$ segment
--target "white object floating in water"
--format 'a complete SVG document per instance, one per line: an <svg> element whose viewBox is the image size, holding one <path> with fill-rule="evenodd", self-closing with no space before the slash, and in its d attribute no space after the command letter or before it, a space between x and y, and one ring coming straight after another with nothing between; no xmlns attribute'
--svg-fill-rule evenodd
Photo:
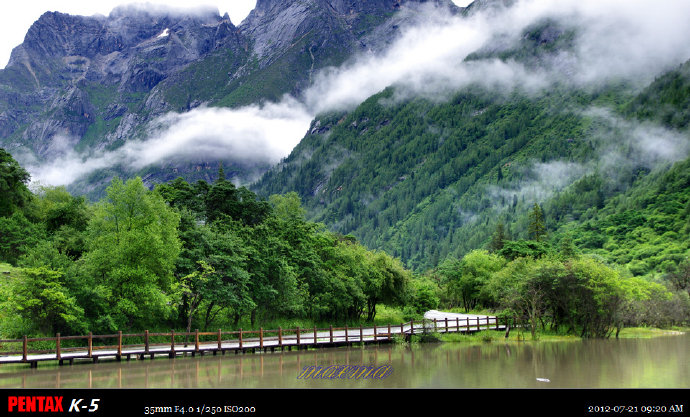
<svg viewBox="0 0 690 417"><path fill-rule="evenodd" d="M161 34L157 36L157 38L161 38L166 37L169 35L169 28L166 28Z"/></svg>
<svg viewBox="0 0 690 417"><path fill-rule="evenodd" d="M546 378L536 378L537 381L544 382L550 382L550 380Z"/></svg>

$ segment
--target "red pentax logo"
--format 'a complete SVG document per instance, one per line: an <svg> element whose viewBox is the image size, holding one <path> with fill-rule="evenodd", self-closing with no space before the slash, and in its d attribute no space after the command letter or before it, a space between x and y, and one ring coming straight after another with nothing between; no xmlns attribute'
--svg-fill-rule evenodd
<svg viewBox="0 0 690 417"><path fill-rule="evenodd" d="M64 397L50 396L8 396L8 412L64 412L62 402Z"/></svg>

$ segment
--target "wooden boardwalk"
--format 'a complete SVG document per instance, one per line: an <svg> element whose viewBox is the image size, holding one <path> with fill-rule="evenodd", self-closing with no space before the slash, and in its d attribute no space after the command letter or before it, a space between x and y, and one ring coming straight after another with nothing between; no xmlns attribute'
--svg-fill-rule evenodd
<svg viewBox="0 0 690 417"><path fill-rule="evenodd" d="M240 353L300 349L341 346L346 345L391 342L396 336L401 335L406 338L414 334L459 332L464 333L485 330L505 330L506 326L499 323L497 317L485 316L461 317L436 319L382 326L366 327L339 327L300 329L284 329L249 331L239 331L187 332L152 333L148 331L138 334L125 334L121 333L106 335L64 336L58 334L52 338L28 338L0 341L0 346L13 345L22 346L20 351L0 352L0 364L26 363L35 368L41 361L58 361L60 365L77 361L91 361L95 363L102 359L124 360L153 358L162 355L172 358L182 355L224 354L228 352ZM43 349L30 349L38 343ZM68 346L77 343L84 346ZM50 345L51 349L45 349L46 344Z"/></svg>

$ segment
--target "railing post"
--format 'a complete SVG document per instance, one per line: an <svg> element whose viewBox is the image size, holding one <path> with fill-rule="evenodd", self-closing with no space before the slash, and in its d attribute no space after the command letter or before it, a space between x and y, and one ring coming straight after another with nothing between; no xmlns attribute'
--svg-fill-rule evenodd
<svg viewBox="0 0 690 417"><path fill-rule="evenodd" d="M499 324L498 317L493 318L495 319L496 330L499 330Z"/></svg>
<svg viewBox="0 0 690 417"><path fill-rule="evenodd" d="M480 331L480 319L481 318L477 317L477 331Z"/></svg>
<svg viewBox="0 0 690 417"><path fill-rule="evenodd" d="M332 325L329 325L329 333L330 343L333 343L333 329Z"/></svg>
<svg viewBox="0 0 690 417"><path fill-rule="evenodd" d="M459 323L459 319L460 318L456 317L456 332L460 333L458 332L460 332L459 327L460 327Z"/></svg>
<svg viewBox="0 0 690 417"><path fill-rule="evenodd" d="M361 324L360 325L360 329L359 327L360 333L359 331L360 335L360 341L362 344L364 340L363 339L363 328Z"/></svg>
<svg viewBox="0 0 690 417"><path fill-rule="evenodd" d="M300 327L298 326L296 330L297 331L296 334L297 342L298 350L301 343L300 336Z"/></svg>
<svg viewBox="0 0 690 417"><path fill-rule="evenodd" d="M391 326L389 322L388 324L388 338L390 341L391 337Z"/></svg>
<svg viewBox="0 0 690 417"><path fill-rule="evenodd" d="M374 340L376 343L377 339L377 327L378 326L374 325Z"/></svg>
<svg viewBox="0 0 690 417"><path fill-rule="evenodd" d="M89 332L88 339L88 357L91 358L92 356L92 348L93 344L92 341L93 337L92 332Z"/></svg>
<svg viewBox="0 0 690 417"><path fill-rule="evenodd" d="M468 316L466 319L466 332L469 333L470 329L470 319Z"/></svg>
<svg viewBox="0 0 690 417"><path fill-rule="evenodd" d="M199 350L199 330L197 329L195 329L195 352L198 352Z"/></svg>
<svg viewBox="0 0 690 417"><path fill-rule="evenodd" d="M283 346L282 337L282 328L283 327L279 326L278 330L279 346L281 347Z"/></svg>
<svg viewBox="0 0 690 417"><path fill-rule="evenodd" d="M260 349L264 348L263 347L263 329L264 328L260 327Z"/></svg>
<svg viewBox="0 0 690 417"><path fill-rule="evenodd" d="M25 363L28 359L28 339L26 335L24 335L23 338L23 360Z"/></svg>
<svg viewBox="0 0 690 417"><path fill-rule="evenodd" d="M316 326L313 327L314 337L314 344L316 347L317 343L317 330Z"/></svg>
<svg viewBox="0 0 690 417"><path fill-rule="evenodd" d="M404 325L405 324L401 323L400 328L400 332L401 336L405 337L404 336Z"/></svg>
<svg viewBox="0 0 690 417"><path fill-rule="evenodd" d="M348 327L346 323L345 330L345 339L346 345L349 344L348 329Z"/></svg>
<svg viewBox="0 0 690 417"><path fill-rule="evenodd" d="M118 340L117 359L119 360L121 358L122 354L122 330L118 331Z"/></svg>
<svg viewBox="0 0 690 417"><path fill-rule="evenodd" d="M218 329L218 350L222 350L222 330L220 329Z"/></svg>
<svg viewBox="0 0 690 417"><path fill-rule="evenodd" d="M242 349L243 345L243 339L242 328L240 328L239 331L239 349Z"/></svg>
<svg viewBox="0 0 690 417"><path fill-rule="evenodd" d="M411 327L411 335L414 334L414 320L412 320L410 321Z"/></svg>
<svg viewBox="0 0 690 417"><path fill-rule="evenodd" d="M437 319L435 318L433 319L434 325L434 332L437 332Z"/></svg>
<svg viewBox="0 0 690 417"><path fill-rule="evenodd" d="M59 360L61 359L60 340L60 334L59 331L56 335L56 359Z"/></svg>
<svg viewBox="0 0 690 417"><path fill-rule="evenodd" d="M175 352L175 334L174 330L171 330L171 352L174 356Z"/></svg>
<svg viewBox="0 0 690 417"><path fill-rule="evenodd" d="M448 322L448 317L445 317L445 332L448 333L449 333Z"/></svg>
<svg viewBox="0 0 690 417"><path fill-rule="evenodd" d="M144 334L145 344L145 354L149 354L149 330L145 330Z"/></svg>

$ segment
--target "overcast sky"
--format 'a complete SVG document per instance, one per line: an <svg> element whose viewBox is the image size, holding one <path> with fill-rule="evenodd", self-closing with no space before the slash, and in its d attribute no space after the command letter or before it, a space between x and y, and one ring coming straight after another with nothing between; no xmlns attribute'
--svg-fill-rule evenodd
<svg viewBox="0 0 690 417"><path fill-rule="evenodd" d="M88 16L96 14L108 15L113 8L119 5L134 3L144 3L163 4L176 7L188 7L206 4L216 6L222 16L226 11L235 25L239 24L255 6L257 0L204 0L192 2L188 0L150 0L146 1L126 0L26 0L16 3L12 1L3 1L0 5L0 68L4 68L8 62L12 49L22 43L25 35L32 23L36 21L45 11L57 11L77 15L84 15ZM468 5L472 0L452 0L460 6Z"/></svg>

